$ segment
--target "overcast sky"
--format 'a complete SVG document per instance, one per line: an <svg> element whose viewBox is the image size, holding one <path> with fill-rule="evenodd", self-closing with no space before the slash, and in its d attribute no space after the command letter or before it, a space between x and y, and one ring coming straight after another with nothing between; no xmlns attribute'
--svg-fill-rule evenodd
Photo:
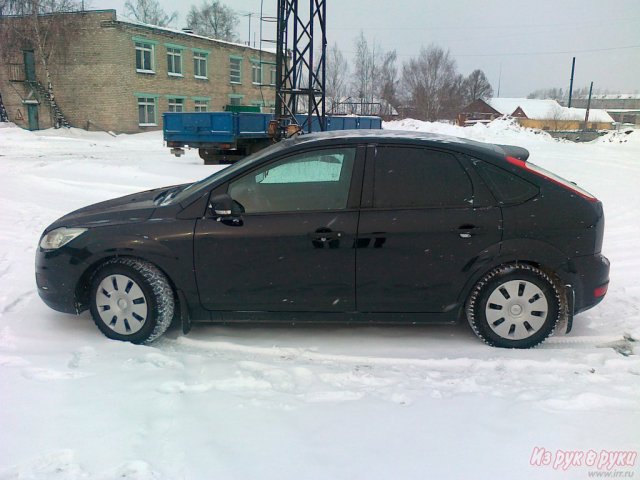
<svg viewBox="0 0 640 480"><path fill-rule="evenodd" d="M588 86L592 80L595 88L624 93L640 93L640 0L537 0L531 3L520 0L327 0L327 32L329 45L337 44L347 57L352 57L355 37L362 31L370 42L375 42L384 50L397 50L400 64L419 52L420 47L435 43L449 50L457 62L459 71L466 75L478 67L485 72L496 92L500 82L500 97L525 96L536 89L558 87L568 89L572 56L576 56L576 73L574 87ZM259 40L257 24L262 0L222 0L241 15L253 12L251 40ZM176 10L180 13L177 26L183 28L190 3L160 0L161 5L169 12ZM92 0L91 8L114 8L124 14L124 0ZM247 41L249 36L248 16L240 17L238 33L242 41ZM277 0L263 0L264 14L275 16ZM265 37L274 36L265 30Z"/></svg>

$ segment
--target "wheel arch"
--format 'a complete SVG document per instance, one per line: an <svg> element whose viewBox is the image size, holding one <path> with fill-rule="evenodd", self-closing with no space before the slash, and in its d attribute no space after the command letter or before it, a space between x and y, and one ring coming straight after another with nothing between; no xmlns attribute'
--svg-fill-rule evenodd
<svg viewBox="0 0 640 480"><path fill-rule="evenodd" d="M469 271L472 272L469 276L458 296L459 312L460 318L464 318L467 300L474 286L486 275L497 267L503 266L523 264L532 266L541 270L555 280L558 286L565 290L565 285L570 284L572 280L569 274L569 260L563 252L548 243L536 240L526 239L514 239L501 242L499 253L495 256L480 262L476 262ZM528 252L525 257L522 252Z"/></svg>
<svg viewBox="0 0 640 480"><path fill-rule="evenodd" d="M162 266L150 259L131 251L124 252L109 252L89 264L77 281L75 288L76 303L79 307L79 311L83 311L89 308L90 290L90 285L95 274L106 264L117 258L129 258L143 261L152 265L163 273L167 279L174 295L174 300L176 304L178 315L181 314L183 308L182 304L184 295L179 294L180 291L171 275ZM184 307L188 316L188 308Z"/></svg>

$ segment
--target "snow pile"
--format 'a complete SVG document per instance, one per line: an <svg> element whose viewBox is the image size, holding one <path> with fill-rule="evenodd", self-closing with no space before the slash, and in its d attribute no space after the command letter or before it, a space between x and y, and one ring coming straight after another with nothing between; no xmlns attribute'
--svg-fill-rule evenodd
<svg viewBox="0 0 640 480"><path fill-rule="evenodd" d="M640 451L637 420L640 409L640 363L636 338L640 338L640 209L640 142L577 144L556 141L506 121L466 128L408 120L385 124L385 128L404 128L526 146L535 162L577 182L603 200L607 217L604 253L612 260L611 287L603 304L576 317L572 334L551 338L539 348L526 351L494 350L478 341L467 326L381 327L325 326L196 326L186 338L173 332L151 346L139 346L106 340L86 313L79 317L53 312L40 301L35 290L33 260L40 233L46 225L73 208L138 190L200 179L219 167L204 166L193 150L179 160L168 153L159 132L113 137L103 133L63 130L32 133L9 126L0 129L1 200L0 235L0 480L35 479L302 479L340 479L505 478L550 479L587 478L597 468L575 465L566 470L531 463L536 448L551 451ZM615 468L626 473L638 470L636 465Z"/></svg>
<svg viewBox="0 0 640 480"><path fill-rule="evenodd" d="M382 123L384 129L393 130L402 130L426 132L450 135L488 143L504 143L511 141L520 143L530 141L537 143L544 142L557 142L548 133L535 129L523 127L514 118L500 118L486 124L479 123L468 127L463 127L447 123L423 121L412 119L406 119L386 122Z"/></svg>
<svg viewBox="0 0 640 480"><path fill-rule="evenodd" d="M639 144L640 142L640 130L631 128L626 128L621 130L611 131L595 140L595 142L600 143L627 143L627 142Z"/></svg>

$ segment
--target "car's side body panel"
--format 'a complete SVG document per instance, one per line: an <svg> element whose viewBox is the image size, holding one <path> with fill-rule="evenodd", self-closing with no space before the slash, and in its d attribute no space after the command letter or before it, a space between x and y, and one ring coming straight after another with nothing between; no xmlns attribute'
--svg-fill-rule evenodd
<svg viewBox="0 0 640 480"><path fill-rule="evenodd" d="M86 226L90 232L55 251L38 251L36 266L38 293L55 310L77 313L87 307L89 279L97 266L115 256L134 256L157 266L170 280L183 315L195 321L252 322L266 321L303 322L307 321L389 323L451 322L459 319L473 286L493 268L505 264L527 263L554 274L575 293L575 312L589 308L602 300L593 291L608 282L609 262L600 254L604 224L601 204L570 193L566 189L505 161L503 148L443 137L371 131L354 134L344 132L294 139L238 164L180 198L180 203L159 204L153 201L160 189L114 200L69 214L47 228ZM264 165L297 153L339 146L357 149L346 207L321 211L246 213L232 218L216 216L208 206L211 196L228 193L230 183ZM470 184L472 193L465 204L397 207L376 204L376 154L397 146L448 153L456 163L461 180ZM479 170L477 162L486 162L529 182L535 189L520 202L503 203Z"/></svg>

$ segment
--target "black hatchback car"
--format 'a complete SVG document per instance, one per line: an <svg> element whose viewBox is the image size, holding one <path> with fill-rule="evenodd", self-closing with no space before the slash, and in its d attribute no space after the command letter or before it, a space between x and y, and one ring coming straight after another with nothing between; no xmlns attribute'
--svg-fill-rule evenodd
<svg viewBox="0 0 640 480"><path fill-rule="evenodd" d="M452 137L395 131L345 131L301 136L276 144L196 183L156 189L92 205L62 217L44 231L36 256L36 278L39 294L47 305L62 312L79 313L88 308L99 329L110 338L140 343L156 340L174 320L187 332L192 321L235 322L350 322L414 324L432 322L445 323L467 318L474 332L488 344L501 347L527 348L542 342L557 326L568 332L574 314L595 306L606 295L610 263L601 253L604 224L602 203L580 188L526 161L529 153L520 147L485 144Z"/></svg>

